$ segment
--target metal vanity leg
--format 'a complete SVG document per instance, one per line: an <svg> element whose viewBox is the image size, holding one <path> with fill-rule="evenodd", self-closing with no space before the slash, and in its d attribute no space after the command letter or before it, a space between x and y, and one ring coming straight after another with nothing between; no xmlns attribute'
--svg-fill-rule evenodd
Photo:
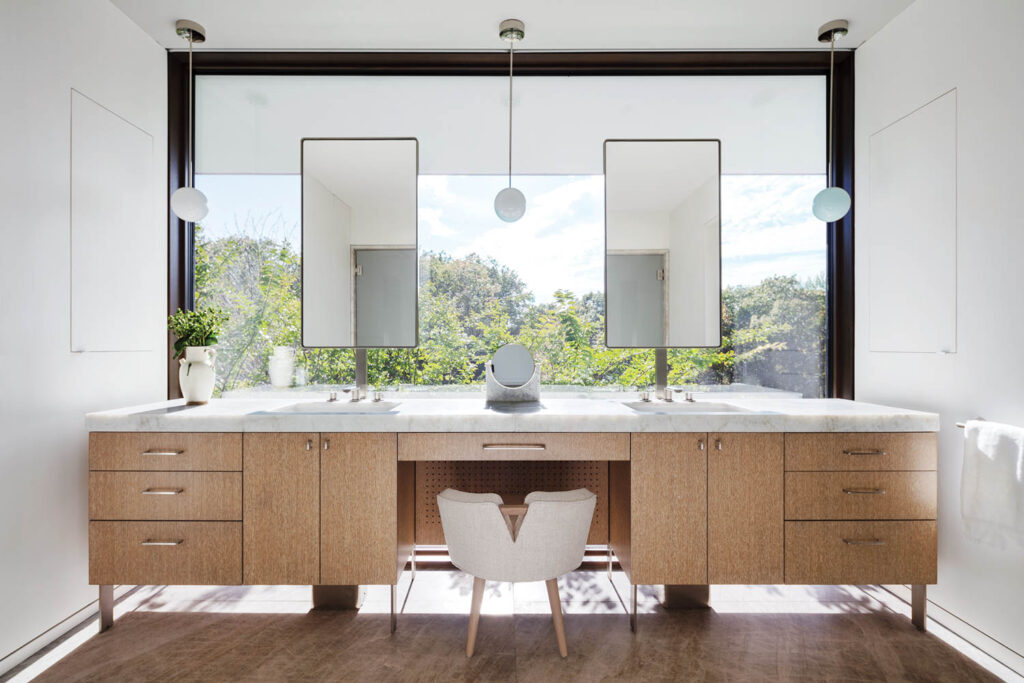
<svg viewBox="0 0 1024 683"><path fill-rule="evenodd" d="M631 603L630 624L630 628L633 633L636 633L637 629L637 614L638 592L638 585L631 585Z"/></svg>
<svg viewBox="0 0 1024 683"><path fill-rule="evenodd" d="M100 619L99 632L103 632L112 627L114 619L113 613L114 603L113 585L98 585L99 593L99 613Z"/></svg>
<svg viewBox="0 0 1024 683"><path fill-rule="evenodd" d="M393 635L397 629L396 599L397 585L393 583L390 587L390 631Z"/></svg>
<svg viewBox="0 0 1024 683"><path fill-rule="evenodd" d="M926 631L926 616L927 586L922 584L915 584L911 586L911 610L912 608L911 620L915 627L921 631Z"/></svg>

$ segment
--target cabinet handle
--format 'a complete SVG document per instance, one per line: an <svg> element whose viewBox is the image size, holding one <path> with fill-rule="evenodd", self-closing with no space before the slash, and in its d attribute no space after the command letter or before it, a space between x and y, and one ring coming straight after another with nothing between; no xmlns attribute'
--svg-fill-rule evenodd
<svg viewBox="0 0 1024 683"><path fill-rule="evenodd" d="M142 541L141 545L146 546L178 546L183 545L184 539L168 540L147 539Z"/></svg>
<svg viewBox="0 0 1024 683"><path fill-rule="evenodd" d="M483 450L546 450L546 445L542 444L483 444Z"/></svg>
<svg viewBox="0 0 1024 683"><path fill-rule="evenodd" d="M698 449L702 451L706 450L705 449L705 444L704 439L699 439L698 442Z"/></svg>
<svg viewBox="0 0 1024 683"><path fill-rule="evenodd" d="M842 488L843 492L846 494L871 494L875 495L879 494L883 494L886 492L885 489L875 488L872 489L868 488Z"/></svg>
<svg viewBox="0 0 1024 683"><path fill-rule="evenodd" d="M884 540L876 538L870 539L850 539L844 538L843 542L848 545L875 546L885 545Z"/></svg>
<svg viewBox="0 0 1024 683"><path fill-rule="evenodd" d="M716 439L715 442L715 449L721 451L722 449L722 443L720 439Z"/></svg>
<svg viewBox="0 0 1024 683"><path fill-rule="evenodd" d="M312 450L312 440L308 439L306 443L306 450L308 451Z"/></svg>
<svg viewBox="0 0 1024 683"><path fill-rule="evenodd" d="M186 451L182 450L147 450L141 453L141 455L146 456L174 456L181 455Z"/></svg>
<svg viewBox="0 0 1024 683"><path fill-rule="evenodd" d="M323 445L323 450L329 450L330 443L330 439L325 439Z"/></svg>
<svg viewBox="0 0 1024 683"><path fill-rule="evenodd" d="M844 449L842 454L853 456L883 456L888 455L886 451L879 449L858 450L854 449Z"/></svg>
<svg viewBox="0 0 1024 683"><path fill-rule="evenodd" d="M177 495L182 493L184 489L182 488L148 488L141 491L141 495Z"/></svg>

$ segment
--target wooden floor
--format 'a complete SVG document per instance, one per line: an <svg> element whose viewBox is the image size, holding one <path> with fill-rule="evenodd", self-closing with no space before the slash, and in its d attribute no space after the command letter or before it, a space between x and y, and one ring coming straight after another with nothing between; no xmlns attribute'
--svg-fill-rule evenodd
<svg viewBox="0 0 1024 683"><path fill-rule="evenodd" d="M904 614L896 613L857 587L712 587L712 609L663 610L653 589L643 592L638 634L632 635L620 598L604 573L575 573L560 581L569 651L567 660L558 656L543 584L488 584L474 658L465 658L464 643L472 580L459 573L420 571L405 602L396 635L390 635L386 589L373 589L361 612L309 611L309 587L236 587L214 588L147 587L124 602L114 628L88 640L36 679L42 681L413 681L458 680L504 681L685 680L728 681L787 680L989 681L998 679L932 635L915 631Z"/></svg>

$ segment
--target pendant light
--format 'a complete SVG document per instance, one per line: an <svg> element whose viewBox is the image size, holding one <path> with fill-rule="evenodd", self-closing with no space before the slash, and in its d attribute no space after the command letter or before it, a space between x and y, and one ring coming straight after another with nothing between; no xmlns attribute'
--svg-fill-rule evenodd
<svg viewBox="0 0 1024 683"><path fill-rule="evenodd" d="M507 222L516 222L525 214L526 206L525 196L519 189L512 187L512 105L513 83L513 64L514 44L525 37L525 27L523 22L515 19L508 19L500 23L499 30L499 36L509 43L510 56L509 79L509 122L508 187L501 190L496 196L494 202L495 212L500 219Z"/></svg>
<svg viewBox="0 0 1024 683"><path fill-rule="evenodd" d="M848 34L848 21L840 19L829 22L819 28L818 41L824 43L830 43L829 99L828 106L828 146L827 150L828 170L828 180L832 181L832 141L833 127L834 50L836 39ZM841 187L829 186L824 189L815 196L812 207L813 214L822 221L829 222L840 220L849 212L851 205L851 198L847 191Z"/></svg>
<svg viewBox="0 0 1024 683"><path fill-rule="evenodd" d="M188 152L185 173L186 185L173 193L170 199L171 210L181 220L194 223L203 219L208 213L207 198L202 192L192 186L194 168L192 143L193 97L192 49L194 43L205 43L205 30L200 24L187 20L177 20L176 25L177 34L188 40L189 50L188 95L188 136L187 140Z"/></svg>

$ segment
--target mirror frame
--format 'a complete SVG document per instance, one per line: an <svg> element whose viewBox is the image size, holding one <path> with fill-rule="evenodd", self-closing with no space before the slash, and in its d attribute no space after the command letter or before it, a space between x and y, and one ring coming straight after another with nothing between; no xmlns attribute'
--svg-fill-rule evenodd
<svg viewBox="0 0 1024 683"><path fill-rule="evenodd" d="M419 298L419 259L418 198L419 158L419 143L417 137L302 137L300 141L300 314L300 349L352 349L387 348L404 349L419 348L420 319ZM407 346L373 347L347 346L309 346L304 343L305 269L305 228L304 183L304 155L306 142L317 142L326 142L347 141L351 142L376 141L410 141L414 143L415 154L414 225L414 244L416 271L414 279L415 286L414 295L415 324L414 329L414 344ZM354 297L354 290L348 294Z"/></svg>
<svg viewBox="0 0 1024 683"><path fill-rule="evenodd" d="M721 151L722 146L721 139L715 138L610 138L603 141L604 208L604 249L603 259L604 293L604 339L606 348L619 348L628 349L645 348L664 349L687 348L721 348L724 337L722 330L722 252L721 248L722 240L721 181L722 174ZM635 347L614 346L608 345L608 317L607 313L608 279L608 173L607 159L608 144L624 142L714 142L717 146L719 188L718 195L718 279L719 341L717 345L689 346L673 346Z"/></svg>

